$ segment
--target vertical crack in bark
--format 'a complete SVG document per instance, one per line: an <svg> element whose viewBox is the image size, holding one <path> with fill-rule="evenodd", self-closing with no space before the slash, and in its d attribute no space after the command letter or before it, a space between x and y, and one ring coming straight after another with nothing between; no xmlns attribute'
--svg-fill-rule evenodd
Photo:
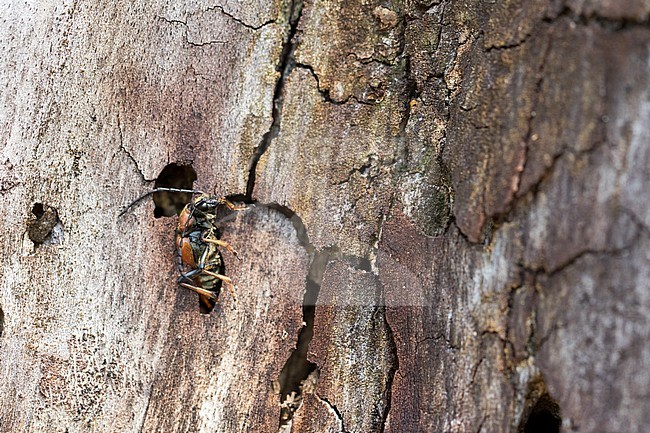
<svg viewBox="0 0 650 433"><path fill-rule="evenodd" d="M317 251L310 241L303 221L290 208L277 204L269 204L268 207L281 213L291 221L296 231L300 243L311 257L310 266L308 272L303 300L303 326L299 333L295 349L287 360L277 380L277 385L280 396L281 407L280 416L280 427L285 426L291 422L294 412L301 405L303 393L314 391L309 387L314 385L309 379L310 375L317 371L317 365L307 360L309 345L313 336L315 309L316 302L319 294L324 272L333 250L329 249L322 251Z"/></svg>
<svg viewBox="0 0 650 433"><path fill-rule="evenodd" d="M387 316L387 308L383 288L378 276L379 272L377 264L377 258L383 233L383 227L395 204L396 197L393 193L389 204L387 214L380 217L377 235L369 255L369 262L371 270L379 281L378 284L376 304L383 307L379 307L388 336L389 349L392 357L387 375L384 410L381 414L381 421L379 427L379 432L384 433L392 402L392 388L395 376L399 368L399 360L395 338ZM420 95L417 80L412 77L410 57L406 51L406 32L408 21L405 14L403 21L402 31L400 36L401 44L400 56L404 56L404 78L406 82L406 94L404 110L399 126L399 131L397 135L397 147L395 157L395 161L397 169L393 178L393 185L397 186L400 182L400 177L408 166L409 155L408 150L408 135L407 130L411 115L413 104Z"/></svg>
<svg viewBox="0 0 650 433"><path fill-rule="evenodd" d="M392 400L392 388L396 373L399 369L399 361L396 342L392 328L389 323L386 314L386 306L383 309L383 318L388 336L388 341L390 353L392 358L387 376L385 400L386 399L384 412L381 415L381 423L379 432L384 433L386 428L386 423L391 410ZM383 293L380 282L379 290Z"/></svg>
<svg viewBox="0 0 650 433"><path fill-rule="evenodd" d="M136 159L124 145L123 135L123 131L121 123L121 118L118 112L117 119L117 125L118 139L119 149L123 151L127 155L128 159L132 161L135 167L135 168L143 182L152 182L156 179L147 179L144 174L141 168L140 168Z"/></svg>
<svg viewBox="0 0 650 433"><path fill-rule="evenodd" d="M252 200L256 177L256 170L260 159L269 147L271 143L278 135L280 131L281 122L284 99L284 88L287 78L290 74L294 66L294 60L293 55L295 47L294 39L302 13L303 4L302 0L292 0L289 12L289 31L281 53L280 60L277 68L280 74L275 86L273 98L272 115L272 122L270 128L263 136L259 144L256 148L249 164L249 174L246 187L246 192L245 196L248 201Z"/></svg>
<svg viewBox="0 0 650 433"><path fill-rule="evenodd" d="M531 112L528 119L527 130L524 139L524 146L523 163L517 177L513 194L513 201L520 192L521 181L525 172L528 161L528 156L533 135L532 129L533 129L532 123L535 116L541 93L544 80L544 68L551 49L552 29L549 29L549 37L546 43L540 64L537 70L537 74L534 92L534 98L531 107Z"/></svg>

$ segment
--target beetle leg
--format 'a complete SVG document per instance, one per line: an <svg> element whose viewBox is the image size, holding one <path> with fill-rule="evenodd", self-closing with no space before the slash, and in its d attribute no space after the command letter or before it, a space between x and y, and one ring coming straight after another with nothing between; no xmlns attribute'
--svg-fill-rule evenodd
<svg viewBox="0 0 650 433"><path fill-rule="evenodd" d="M234 285L231 282L230 284L226 283L226 287L227 287L230 293L232 298L233 298L233 302L237 303L237 299Z"/></svg>
<svg viewBox="0 0 650 433"><path fill-rule="evenodd" d="M205 269L201 270L208 275L217 278L221 280L227 284L231 284L232 286L232 282L231 278Z"/></svg>
<svg viewBox="0 0 650 433"><path fill-rule="evenodd" d="M196 269L198 270L202 270L205 266L205 263L209 252L207 248L205 248L202 254Z"/></svg>
<svg viewBox="0 0 650 433"><path fill-rule="evenodd" d="M226 205L229 209L237 211L245 210L247 206L238 206L234 204L224 197L221 197L219 200L220 204Z"/></svg>
<svg viewBox="0 0 650 433"><path fill-rule="evenodd" d="M224 283L228 289L234 301L237 302L236 294L235 292L234 285L231 278L228 277L220 274L203 269L203 272L211 276L219 279L224 282Z"/></svg>
<svg viewBox="0 0 650 433"><path fill-rule="evenodd" d="M187 272L180 272L181 274L179 278L178 277L178 282L180 282L183 280L187 280L191 282L193 282L192 278L196 275L200 273L202 270L201 268L196 268L192 269Z"/></svg>
<svg viewBox="0 0 650 433"><path fill-rule="evenodd" d="M212 243L225 248L236 257L241 260L238 255L238 254L231 245L224 241L216 239L208 238L203 238L202 241Z"/></svg>
<svg viewBox="0 0 650 433"><path fill-rule="evenodd" d="M197 287L186 283L180 282L179 285L211 299L217 299L217 297L215 293L208 290Z"/></svg>

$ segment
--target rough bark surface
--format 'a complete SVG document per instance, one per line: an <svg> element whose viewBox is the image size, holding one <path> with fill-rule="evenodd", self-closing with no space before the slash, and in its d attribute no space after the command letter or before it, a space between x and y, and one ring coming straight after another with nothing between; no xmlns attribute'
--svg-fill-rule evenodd
<svg viewBox="0 0 650 433"><path fill-rule="evenodd" d="M299 432L525 432L546 424L548 432L641 432L650 424L650 322L650 145L650 3L646 0L464 1L398 1L288 0L245 2L162 1L108 2L71 0L57 3L4 1L0 40L0 137L0 215L0 432L271 432L279 430ZM196 170L195 187L216 195L230 195L250 207L221 221L225 239L239 251L241 261L225 252L227 271L237 285L237 302L224 289L214 313L200 315L196 295L176 286L175 218L154 219L150 200L117 218L124 205L153 187L163 169L172 162ZM315 391L307 375L315 366L320 376Z"/></svg>

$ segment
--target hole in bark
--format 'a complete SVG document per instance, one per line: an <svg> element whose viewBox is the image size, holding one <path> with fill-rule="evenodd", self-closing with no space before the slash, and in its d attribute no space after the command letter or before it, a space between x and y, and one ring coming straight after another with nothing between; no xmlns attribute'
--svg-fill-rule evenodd
<svg viewBox="0 0 650 433"><path fill-rule="evenodd" d="M35 215L37 219L39 219L44 215L45 211L44 205L41 203L35 203L33 206L32 211L33 215Z"/></svg>
<svg viewBox="0 0 650 433"><path fill-rule="evenodd" d="M41 245L52 245L62 243L64 238L64 230L56 209L50 206L36 202L33 206L31 211L35 218L28 223L28 236L37 248Z"/></svg>
<svg viewBox="0 0 650 433"><path fill-rule="evenodd" d="M155 181L154 188L167 188L192 189L194 181L198 178L196 172L191 165L184 165L175 163L171 163L164 167ZM154 217L158 218L163 216L167 217L176 215L180 213L186 204L192 200L192 193L157 192L153 194L153 200L155 205L154 212Z"/></svg>
<svg viewBox="0 0 650 433"><path fill-rule="evenodd" d="M548 393L543 382L538 382L532 385L526 405L527 407L524 411L524 416L518 430L518 433L559 433L561 425L561 414L559 405Z"/></svg>
<svg viewBox="0 0 650 433"><path fill-rule="evenodd" d="M540 398L532 409L525 423L523 433L560 433L561 420L559 406L555 401L551 399L549 395L545 394Z"/></svg>
<svg viewBox="0 0 650 433"><path fill-rule="evenodd" d="M1 307L0 309L0 336L1 338L3 333L4 327L4 313Z"/></svg>

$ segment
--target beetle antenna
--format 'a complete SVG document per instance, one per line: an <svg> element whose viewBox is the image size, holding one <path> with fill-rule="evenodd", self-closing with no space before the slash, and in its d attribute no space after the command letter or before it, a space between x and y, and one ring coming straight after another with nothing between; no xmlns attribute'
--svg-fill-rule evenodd
<svg viewBox="0 0 650 433"><path fill-rule="evenodd" d="M147 192L139 197L133 201L127 206L122 211L118 216L118 218L122 216L130 209L135 205L140 202L147 197L158 192L169 192L182 193L201 194L205 193L199 190L174 188L160 187L161 188L156 188Z"/></svg>

